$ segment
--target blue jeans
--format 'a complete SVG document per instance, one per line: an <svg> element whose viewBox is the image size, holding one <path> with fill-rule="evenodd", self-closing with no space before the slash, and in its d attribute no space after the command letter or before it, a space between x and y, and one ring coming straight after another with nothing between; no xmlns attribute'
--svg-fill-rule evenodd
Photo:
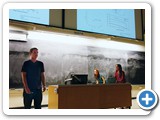
<svg viewBox="0 0 160 120"><path fill-rule="evenodd" d="M34 108L37 109L41 109L42 95L42 90L40 89L36 89L38 90L31 90L31 94L27 94L24 89L23 93L23 97L24 107L26 109L31 109L32 100L34 100Z"/></svg>

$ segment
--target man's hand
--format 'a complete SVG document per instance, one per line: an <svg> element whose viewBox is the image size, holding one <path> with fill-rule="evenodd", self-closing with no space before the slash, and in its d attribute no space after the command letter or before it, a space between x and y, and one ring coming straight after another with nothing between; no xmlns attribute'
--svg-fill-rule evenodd
<svg viewBox="0 0 160 120"><path fill-rule="evenodd" d="M46 86L43 86L43 90L41 91L45 92L46 88Z"/></svg>
<svg viewBox="0 0 160 120"><path fill-rule="evenodd" d="M25 91L27 94L31 94L31 92L29 88L27 87L25 87Z"/></svg>

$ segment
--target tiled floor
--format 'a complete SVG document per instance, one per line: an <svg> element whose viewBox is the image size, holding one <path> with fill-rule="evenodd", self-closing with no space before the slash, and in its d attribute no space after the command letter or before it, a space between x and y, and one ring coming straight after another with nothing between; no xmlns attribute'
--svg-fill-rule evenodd
<svg viewBox="0 0 160 120"><path fill-rule="evenodd" d="M19 107L23 107L23 100L22 91L24 90L20 89L10 89L9 92L9 106L10 108ZM132 85L132 92L131 90L132 94L132 98L136 98L136 97L138 93L141 89L144 89L144 85ZM45 91L43 94L43 98L42 105L47 106L48 104L48 91ZM132 105L131 109L139 109L139 107L136 101L136 99L132 99ZM42 107L42 109L48 109L48 107Z"/></svg>

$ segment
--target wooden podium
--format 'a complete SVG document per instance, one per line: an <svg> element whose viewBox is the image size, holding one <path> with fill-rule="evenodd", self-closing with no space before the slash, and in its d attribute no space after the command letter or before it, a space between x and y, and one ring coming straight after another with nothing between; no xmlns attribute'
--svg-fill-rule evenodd
<svg viewBox="0 0 160 120"><path fill-rule="evenodd" d="M127 107L131 107L132 104L131 99L131 84L126 84L128 83L124 84L116 84L96 85L50 85L48 89L49 94L48 95L48 108L51 109L103 109L108 108Z"/></svg>

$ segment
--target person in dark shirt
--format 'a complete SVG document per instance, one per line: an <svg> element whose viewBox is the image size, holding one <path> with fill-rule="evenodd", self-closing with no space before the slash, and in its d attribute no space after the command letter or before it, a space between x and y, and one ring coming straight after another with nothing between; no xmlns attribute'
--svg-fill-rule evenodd
<svg viewBox="0 0 160 120"><path fill-rule="evenodd" d="M94 77L96 80L96 84L105 84L105 78L101 75L100 74L98 69L94 69Z"/></svg>
<svg viewBox="0 0 160 120"><path fill-rule="evenodd" d="M44 66L43 62L37 60L38 54L38 49L36 48L31 48L30 51L30 59L24 62L21 70L22 82L24 87L23 96L23 100L25 109L31 109L32 100L34 100L34 108L37 109L41 109L42 95L42 90L43 92L47 89L46 88L45 78L44 71L45 73Z"/></svg>

